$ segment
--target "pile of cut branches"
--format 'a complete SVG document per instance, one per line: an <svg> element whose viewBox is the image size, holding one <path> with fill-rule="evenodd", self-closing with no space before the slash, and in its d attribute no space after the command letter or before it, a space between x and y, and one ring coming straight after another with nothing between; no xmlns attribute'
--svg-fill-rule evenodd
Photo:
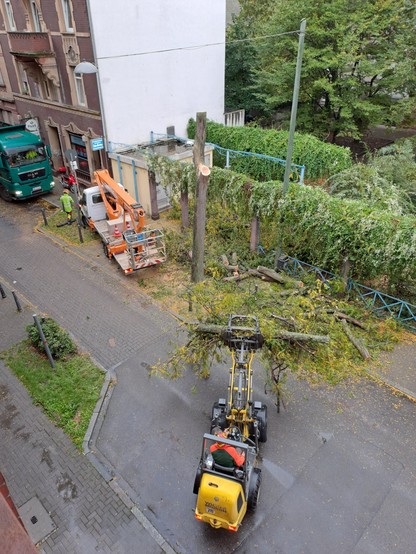
<svg viewBox="0 0 416 554"><path fill-rule="evenodd" d="M403 339L406 333L393 319L377 319L362 306L348 300L311 276L301 282L262 266L242 272L236 263L230 264L224 255L223 261L229 268L230 276L218 280L211 279L195 285L190 292L194 321L184 323L187 332L185 341L174 347L168 360L155 366L153 371L172 378L180 377L184 368L190 367L201 377L208 378L213 362L225 364L229 358L229 353L222 340L221 332L226 326L230 314L253 315L258 318L265 341L258 355L264 366L266 387L279 397L282 384L281 372L286 369L312 382L325 382L334 384L344 379L359 376L371 357L375 359L380 351L392 349L395 342Z"/></svg>

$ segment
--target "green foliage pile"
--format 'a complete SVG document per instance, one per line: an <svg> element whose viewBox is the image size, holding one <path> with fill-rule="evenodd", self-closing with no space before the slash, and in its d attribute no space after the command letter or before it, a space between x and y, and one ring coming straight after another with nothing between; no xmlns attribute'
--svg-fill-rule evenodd
<svg viewBox="0 0 416 554"><path fill-rule="evenodd" d="M227 127L221 124L213 122L207 122L206 141L231 150L262 154L282 159L286 159L288 140L288 132L252 127ZM305 178L314 179L327 177L352 166L351 154L349 149L325 143L311 135L295 133L292 163L306 166ZM233 171L244 174L258 181L283 180L284 166L259 158L243 156L238 156L231 158L231 167ZM195 138L195 122L192 118L188 125L188 137ZM219 167L225 167L225 157L216 154L214 160Z"/></svg>
<svg viewBox="0 0 416 554"><path fill-rule="evenodd" d="M41 326L51 354L54 359L61 359L70 355L76 352L76 347L68 333L64 330L51 318L41 318L40 320ZM45 348L38 329L34 323L26 327L29 338L34 346L41 352L45 353Z"/></svg>
<svg viewBox="0 0 416 554"><path fill-rule="evenodd" d="M258 317L261 331L265 338L265 344L258 354L265 368L265 379L269 389L278 395L282 382L276 383L273 378L273 369L280 365L286 367L299 376L314 382L326 382L334 384L348 377L358 376L369 363L362 360L359 353L348 339L337 314L341 313L360 322L364 329L350 325L351 332L374 357L382 350L391 349L403 332L394 320L381 320L374 317L361 307L342 299L331 296L330 291L319 281L315 282L312 278L304 283L304 287L294 286L290 283L284 286L274 283L268 283L252 278L237 283L211 279L198 284L192 290L193 316L198 323L186 325L189 341L174 348L168 361L155 366L153 371L172 378L180 377L185 369L191 367L200 377L207 378L213 363L231 363L230 354L218 334L207 333L202 326L212 325L226 327L229 314L254 315ZM309 341L303 343L279 338L280 330L329 337L328 344Z"/></svg>
<svg viewBox="0 0 416 554"><path fill-rule="evenodd" d="M88 357L81 355L72 355L56 362L56 367L53 371L46 357L32 348L29 341L24 341L1 356L14 373L27 388L35 403L41 406L50 419L67 434L76 445L80 449L97 401L98 401L104 380L104 374L91 361Z"/></svg>

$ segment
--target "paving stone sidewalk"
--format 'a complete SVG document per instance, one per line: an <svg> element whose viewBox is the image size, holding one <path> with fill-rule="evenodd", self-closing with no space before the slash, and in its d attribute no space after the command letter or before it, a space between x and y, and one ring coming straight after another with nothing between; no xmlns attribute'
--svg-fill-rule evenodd
<svg viewBox="0 0 416 554"><path fill-rule="evenodd" d="M49 553L86 554L95 552L123 554L133 552L148 554L173 551L160 535L151 526L146 529L123 501L118 491L116 482L107 483L86 456L79 452L62 431L56 428L38 407L34 406L25 388L11 373L0 359L0 441L2 446L0 456L0 467L5 476L12 497L18 508L36 497L49 514L55 529L40 545L41 552ZM25 337L25 325L32 322L32 311L26 307L19 313L9 298L0 300L1 315L3 322L0 340L0 352Z"/></svg>

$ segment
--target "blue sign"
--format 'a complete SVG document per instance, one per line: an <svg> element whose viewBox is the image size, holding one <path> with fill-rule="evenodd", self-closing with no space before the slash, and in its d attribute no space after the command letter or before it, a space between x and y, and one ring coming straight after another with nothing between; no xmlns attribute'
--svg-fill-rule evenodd
<svg viewBox="0 0 416 554"><path fill-rule="evenodd" d="M90 143L91 145L92 150L94 151L103 149L104 147L103 137L98 137L100 138L91 139Z"/></svg>

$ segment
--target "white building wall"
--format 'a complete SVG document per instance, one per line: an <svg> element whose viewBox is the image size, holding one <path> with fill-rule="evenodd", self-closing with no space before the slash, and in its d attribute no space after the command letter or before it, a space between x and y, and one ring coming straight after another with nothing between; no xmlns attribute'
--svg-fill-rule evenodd
<svg viewBox="0 0 416 554"><path fill-rule="evenodd" d="M224 103L225 27L226 9L225 0L119 0L89 0L92 31L94 35L96 61L101 87L102 104L104 112L107 140L115 146L119 144L133 144L149 140L151 131L165 133L167 126L174 125L176 134L185 137L187 123L190 117L195 118L197 111L206 111L208 119L223 122Z"/></svg>

